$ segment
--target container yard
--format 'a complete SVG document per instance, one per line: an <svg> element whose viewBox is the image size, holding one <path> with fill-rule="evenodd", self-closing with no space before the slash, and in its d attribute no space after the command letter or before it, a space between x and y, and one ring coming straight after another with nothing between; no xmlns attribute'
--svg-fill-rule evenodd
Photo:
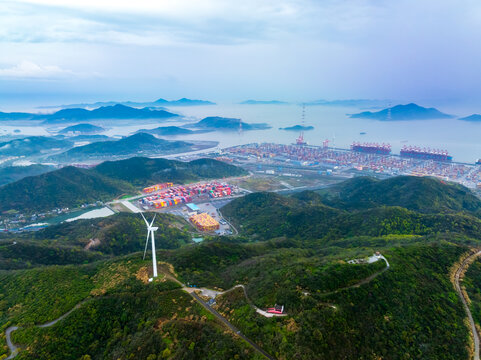
<svg viewBox="0 0 481 360"><path fill-rule="evenodd" d="M148 194L148 193L152 193L163 189L168 188L173 186L173 183L168 182L168 183L157 184L143 189L142 192Z"/></svg>
<svg viewBox="0 0 481 360"><path fill-rule="evenodd" d="M199 183L182 186L175 186L171 183L160 184L145 188L150 190L160 185L166 185L163 187L149 192L155 192L157 193L145 197L139 200L140 205L158 209L174 206L180 204L184 204L191 203L194 198L204 197L205 199L226 197L232 195L233 189L230 185L214 181L214 182ZM237 188L233 190L237 193Z"/></svg>
<svg viewBox="0 0 481 360"><path fill-rule="evenodd" d="M212 217L209 214L205 213L202 213L191 216L189 219L195 227L201 231L207 232L211 232L219 229L220 228L220 224Z"/></svg>
<svg viewBox="0 0 481 360"><path fill-rule="evenodd" d="M342 149L323 146L303 146L266 143L255 143L224 149L224 156L229 156L236 161L236 165L264 164L283 169L282 172L301 172L309 170L321 174L330 169L339 174L348 171L360 171L388 176L399 175L430 176L437 177L441 179L460 183L472 189L477 188L481 180L481 167L473 164L459 163L454 162L447 151L425 149L404 147L403 156L391 154L391 148L390 144L364 143L353 143L352 149ZM419 155L408 156L407 152L414 149L420 149Z"/></svg>

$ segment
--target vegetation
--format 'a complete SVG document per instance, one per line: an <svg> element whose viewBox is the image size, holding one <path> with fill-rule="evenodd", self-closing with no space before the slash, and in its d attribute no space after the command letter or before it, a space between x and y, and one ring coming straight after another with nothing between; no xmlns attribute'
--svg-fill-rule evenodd
<svg viewBox="0 0 481 360"><path fill-rule="evenodd" d="M34 176L38 175L54 170L54 166L35 164L27 166L11 166L0 168L0 186L13 182L17 181L28 176Z"/></svg>
<svg viewBox="0 0 481 360"><path fill-rule="evenodd" d="M134 186L144 186L158 182L172 181L180 183L210 178L245 175L245 171L239 168L219 161L208 159L201 159L189 162L172 161L164 159L153 159L137 157L125 160L105 162L90 170L71 167L67 167L44 174L26 178L0 187L0 213L13 209L25 213L41 212L57 208L76 207L86 203L93 203L97 201L107 201L126 193L136 193Z"/></svg>

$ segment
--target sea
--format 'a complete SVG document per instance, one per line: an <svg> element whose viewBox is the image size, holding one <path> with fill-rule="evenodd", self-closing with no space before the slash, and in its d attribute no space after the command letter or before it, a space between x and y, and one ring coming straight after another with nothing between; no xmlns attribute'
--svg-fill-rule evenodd
<svg viewBox="0 0 481 360"><path fill-rule="evenodd" d="M385 143L391 144L393 154L399 153L403 145L409 145L446 150L451 154L456 162L474 163L481 155L481 123L467 122L457 118L481 112L481 104L478 109L471 107L454 106L436 107L443 112L457 116L450 119L397 121L381 121L366 119L352 119L348 115L367 110L376 111L380 109L372 109L316 105L305 107L304 125L314 126L314 130L304 132L304 139L311 145L321 145L327 139L330 147L348 148L353 141ZM164 138L179 140L201 140L218 141L220 148L256 142L269 142L285 144L293 144L300 133L279 129L302 124L302 108L299 104L265 105L218 104L205 106L171 107L167 109L183 116L181 120L143 121L138 120L110 122L103 124L106 129L105 135L119 137L129 135L140 129L151 129L159 126L180 125L197 121L208 116L239 118L246 123L268 123L272 128L267 130L213 132ZM0 135L12 134L23 135L43 135L52 134L64 127L63 125L47 126L32 126L32 124L17 125L10 122L0 127Z"/></svg>

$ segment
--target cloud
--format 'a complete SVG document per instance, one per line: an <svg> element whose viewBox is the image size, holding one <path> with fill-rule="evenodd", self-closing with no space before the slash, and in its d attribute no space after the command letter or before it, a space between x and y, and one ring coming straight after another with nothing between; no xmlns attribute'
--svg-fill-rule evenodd
<svg viewBox="0 0 481 360"><path fill-rule="evenodd" d="M79 75L70 70L66 70L54 65L39 65L33 62L29 61L23 61L18 64L11 67L4 68L0 68L0 78L17 79L57 79L76 76Z"/></svg>

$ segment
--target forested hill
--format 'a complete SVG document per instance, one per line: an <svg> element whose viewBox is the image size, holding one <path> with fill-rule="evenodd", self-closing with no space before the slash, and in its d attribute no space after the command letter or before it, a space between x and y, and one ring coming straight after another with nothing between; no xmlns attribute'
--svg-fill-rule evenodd
<svg viewBox="0 0 481 360"><path fill-rule="evenodd" d="M445 182L435 178L423 177L400 176L382 180L366 177L358 177L348 180L322 191L322 200L325 204L345 209L364 209L379 206L400 206L408 209L426 213L447 212L457 212L464 211L477 212L481 210L481 200L477 197L467 188L459 184Z"/></svg>
<svg viewBox="0 0 481 360"><path fill-rule="evenodd" d="M476 237L481 233L481 220L477 217L480 201L467 189L458 185L446 184L434 179L411 177L399 177L381 181L368 178L359 178L347 181L338 185L321 195L315 192L307 191L288 196L271 193L254 193L233 201L222 208L222 213L240 227L245 234L266 239L281 236L295 237L306 239L324 239L325 241L339 237L364 235L369 236L379 236L391 234L416 235L451 232Z"/></svg>
<svg viewBox="0 0 481 360"><path fill-rule="evenodd" d="M152 159L137 157L129 159L102 163L95 168L89 170L72 167L67 167L44 174L25 178L10 184L0 187L0 211L15 210L26 213L40 212L50 210L57 207L75 207L85 203L111 200L123 194L135 194L141 186L168 181L180 183L210 178L219 178L223 177L245 175L245 171L234 166L219 161L208 159L201 159L189 162L183 162L160 159Z"/></svg>

